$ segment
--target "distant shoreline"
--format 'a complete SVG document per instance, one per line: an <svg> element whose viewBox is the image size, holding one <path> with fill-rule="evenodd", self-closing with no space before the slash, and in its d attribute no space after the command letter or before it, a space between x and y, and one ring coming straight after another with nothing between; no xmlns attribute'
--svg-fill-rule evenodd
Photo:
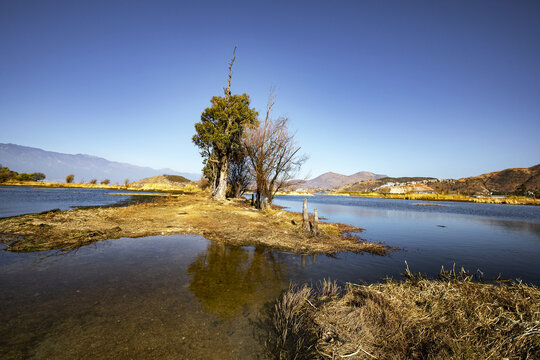
<svg viewBox="0 0 540 360"><path fill-rule="evenodd" d="M475 196L456 194L423 194L419 193L399 194L388 194L371 192L367 193L361 192L335 192L329 191L325 195L352 197L366 197L386 199L396 199L422 201L466 202L496 204L540 206L540 199L538 199L522 196L499 196L495 197L479 195ZM42 182L38 181L8 181L0 184L0 186L43 187L48 188L75 188L116 190L146 192L192 193L201 191L197 186L189 185L182 187L157 184L148 184L141 187L112 184L93 184L71 183ZM275 195L302 197L300 196L313 197L315 193L291 192L280 191ZM249 196L252 192L246 192Z"/></svg>
<svg viewBox="0 0 540 360"><path fill-rule="evenodd" d="M72 183L40 182L42 181L13 181L11 180L0 184L0 186L38 187L51 188L72 188L95 189L134 191L155 192L188 193L192 193L202 191L194 185L187 185L182 187L158 184L146 184L142 186L136 186L112 184L94 184Z"/></svg>
<svg viewBox="0 0 540 360"><path fill-rule="evenodd" d="M522 196L503 196L499 197L483 196L474 196L455 194L443 195L445 194L423 194L419 193L397 194L388 194L369 192L371 193L355 192L330 192L326 195L339 196L362 197L371 197L387 199L397 199L423 201L438 201L461 202L486 203L491 204L524 205L540 206L540 199L538 199Z"/></svg>

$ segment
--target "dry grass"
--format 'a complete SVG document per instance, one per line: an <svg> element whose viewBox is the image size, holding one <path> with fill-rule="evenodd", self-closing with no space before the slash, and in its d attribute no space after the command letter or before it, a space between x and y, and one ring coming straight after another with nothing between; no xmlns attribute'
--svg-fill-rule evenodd
<svg viewBox="0 0 540 360"><path fill-rule="evenodd" d="M348 233L359 230L339 224L321 224L320 228L321 232L320 236L314 237L304 232L301 225L301 214L292 213L277 209L268 209L260 212L250 208L247 200L238 200L218 202L209 200L208 195L204 193L187 195L160 197L151 202L122 207L111 207L47 212L39 214L24 215L0 220L0 234L9 235L2 241L10 243L7 250L18 251L32 251L54 249L68 249L107 239L125 237L138 237L154 235L191 234L198 234L214 241L236 245L263 245L274 248L300 253L330 253L342 251L365 252L383 255L391 249L381 244L363 241Z"/></svg>
<svg viewBox="0 0 540 360"><path fill-rule="evenodd" d="M368 193L358 192L334 192L329 195L344 196L350 196L373 197L393 199L419 200L430 201L446 201L467 202L484 203L499 204L522 205L540 205L540 199L522 196L491 197L489 196L473 196L454 194L422 194L418 193L398 194L377 193L373 192Z"/></svg>
<svg viewBox="0 0 540 360"><path fill-rule="evenodd" d="M292 288L281 294L272 306L266 309L265 315L256 325L259 330L260 339L263 344L272 358L281 360L290 359L312 359L315 354L314 344L316 340L315 334L312 331L314 325L308 311L305 309L304 305L312 295L312 291L309 287L305 286L297 289Z"/></svg>
<svg viewBox="0 0 540 360"><path fill-rule="evenodd" d="M472 276L465 272L459 273L442 271L439 280L428 280L420 276L408 273L406 281L364 285L347 284L345 289L328 282L315 289L307 288L291 289L279 299L283 304L275 307L272 315L276 326L267 328L271 338L279 338L280 334L287 333L281 319L294 318L294 314L299 314L304 329L295 328L293 334L303 334L304 338L289 341L275 341L267 344L270 356L277 359L279 353L293 353L299 348L293 344L302 344L302 351L306 351L312 359L528 359L540 359L540 290L535 287L513 282L501 282L497 284L486 284L473 281ZM282 299L293 299L287 303Z"/></svg>

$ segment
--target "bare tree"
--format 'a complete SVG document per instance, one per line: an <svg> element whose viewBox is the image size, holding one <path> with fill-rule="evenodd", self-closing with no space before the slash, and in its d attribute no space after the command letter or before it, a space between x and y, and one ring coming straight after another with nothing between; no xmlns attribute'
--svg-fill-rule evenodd
<svg viewBox="0 0 540 360"><path fill-rule="evenodd" d="M287 186L289 181L295 176L302 165L307 160L307 156L299 154L300 148L296 143L294 139L294 134L288 130L288 117L280 117L276 119L271 118L272 109L275 103L275 96L271 90L268 100L264 122L254 129L249 129L246 133L244 140L244 144L251 166L252 175L256 182L256 207L260 209L264 208L266 203L271 204L276 193Z"/></svg>

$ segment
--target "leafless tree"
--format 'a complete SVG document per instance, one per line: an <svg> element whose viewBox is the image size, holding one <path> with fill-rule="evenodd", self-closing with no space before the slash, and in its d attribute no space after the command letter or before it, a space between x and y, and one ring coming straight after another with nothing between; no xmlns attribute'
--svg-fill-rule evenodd
<svg viewBox="0 0 540 360"><path fill-rule="evenodd" d="M287 186L290 180L295 176L302 165L307 160L307 156L299 154L301 148L297 145L294 139L294 134L288 130L288 117L280 117L276 119L271 118L272 109L275 103L275 97L272 91L269 96L266 111L265 121L256 128L248 130L245 136L244 145L249 158L252 175L256 182L256 207L260 209L264 208L266 203L271 204L276 193Z"/></svg>

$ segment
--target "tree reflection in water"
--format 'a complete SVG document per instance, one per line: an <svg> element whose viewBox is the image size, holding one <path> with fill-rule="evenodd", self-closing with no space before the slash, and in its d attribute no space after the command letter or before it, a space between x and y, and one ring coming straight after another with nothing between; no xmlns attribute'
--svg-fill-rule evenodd
<svg viewBox="0 0 540 360"><path fill-rule="evenodd" d="M277 297L287 285L285 278L285 265L277 262L271 250L261 246L245 248L228 246L212 241L204 254L199 255L196 259L188 268L188 272L192 277L190 284L190 290L204 306L205 311L216 313L223 319L230 319L242 312L245 317L255 308L260 308L264 303Z"/></svg>

